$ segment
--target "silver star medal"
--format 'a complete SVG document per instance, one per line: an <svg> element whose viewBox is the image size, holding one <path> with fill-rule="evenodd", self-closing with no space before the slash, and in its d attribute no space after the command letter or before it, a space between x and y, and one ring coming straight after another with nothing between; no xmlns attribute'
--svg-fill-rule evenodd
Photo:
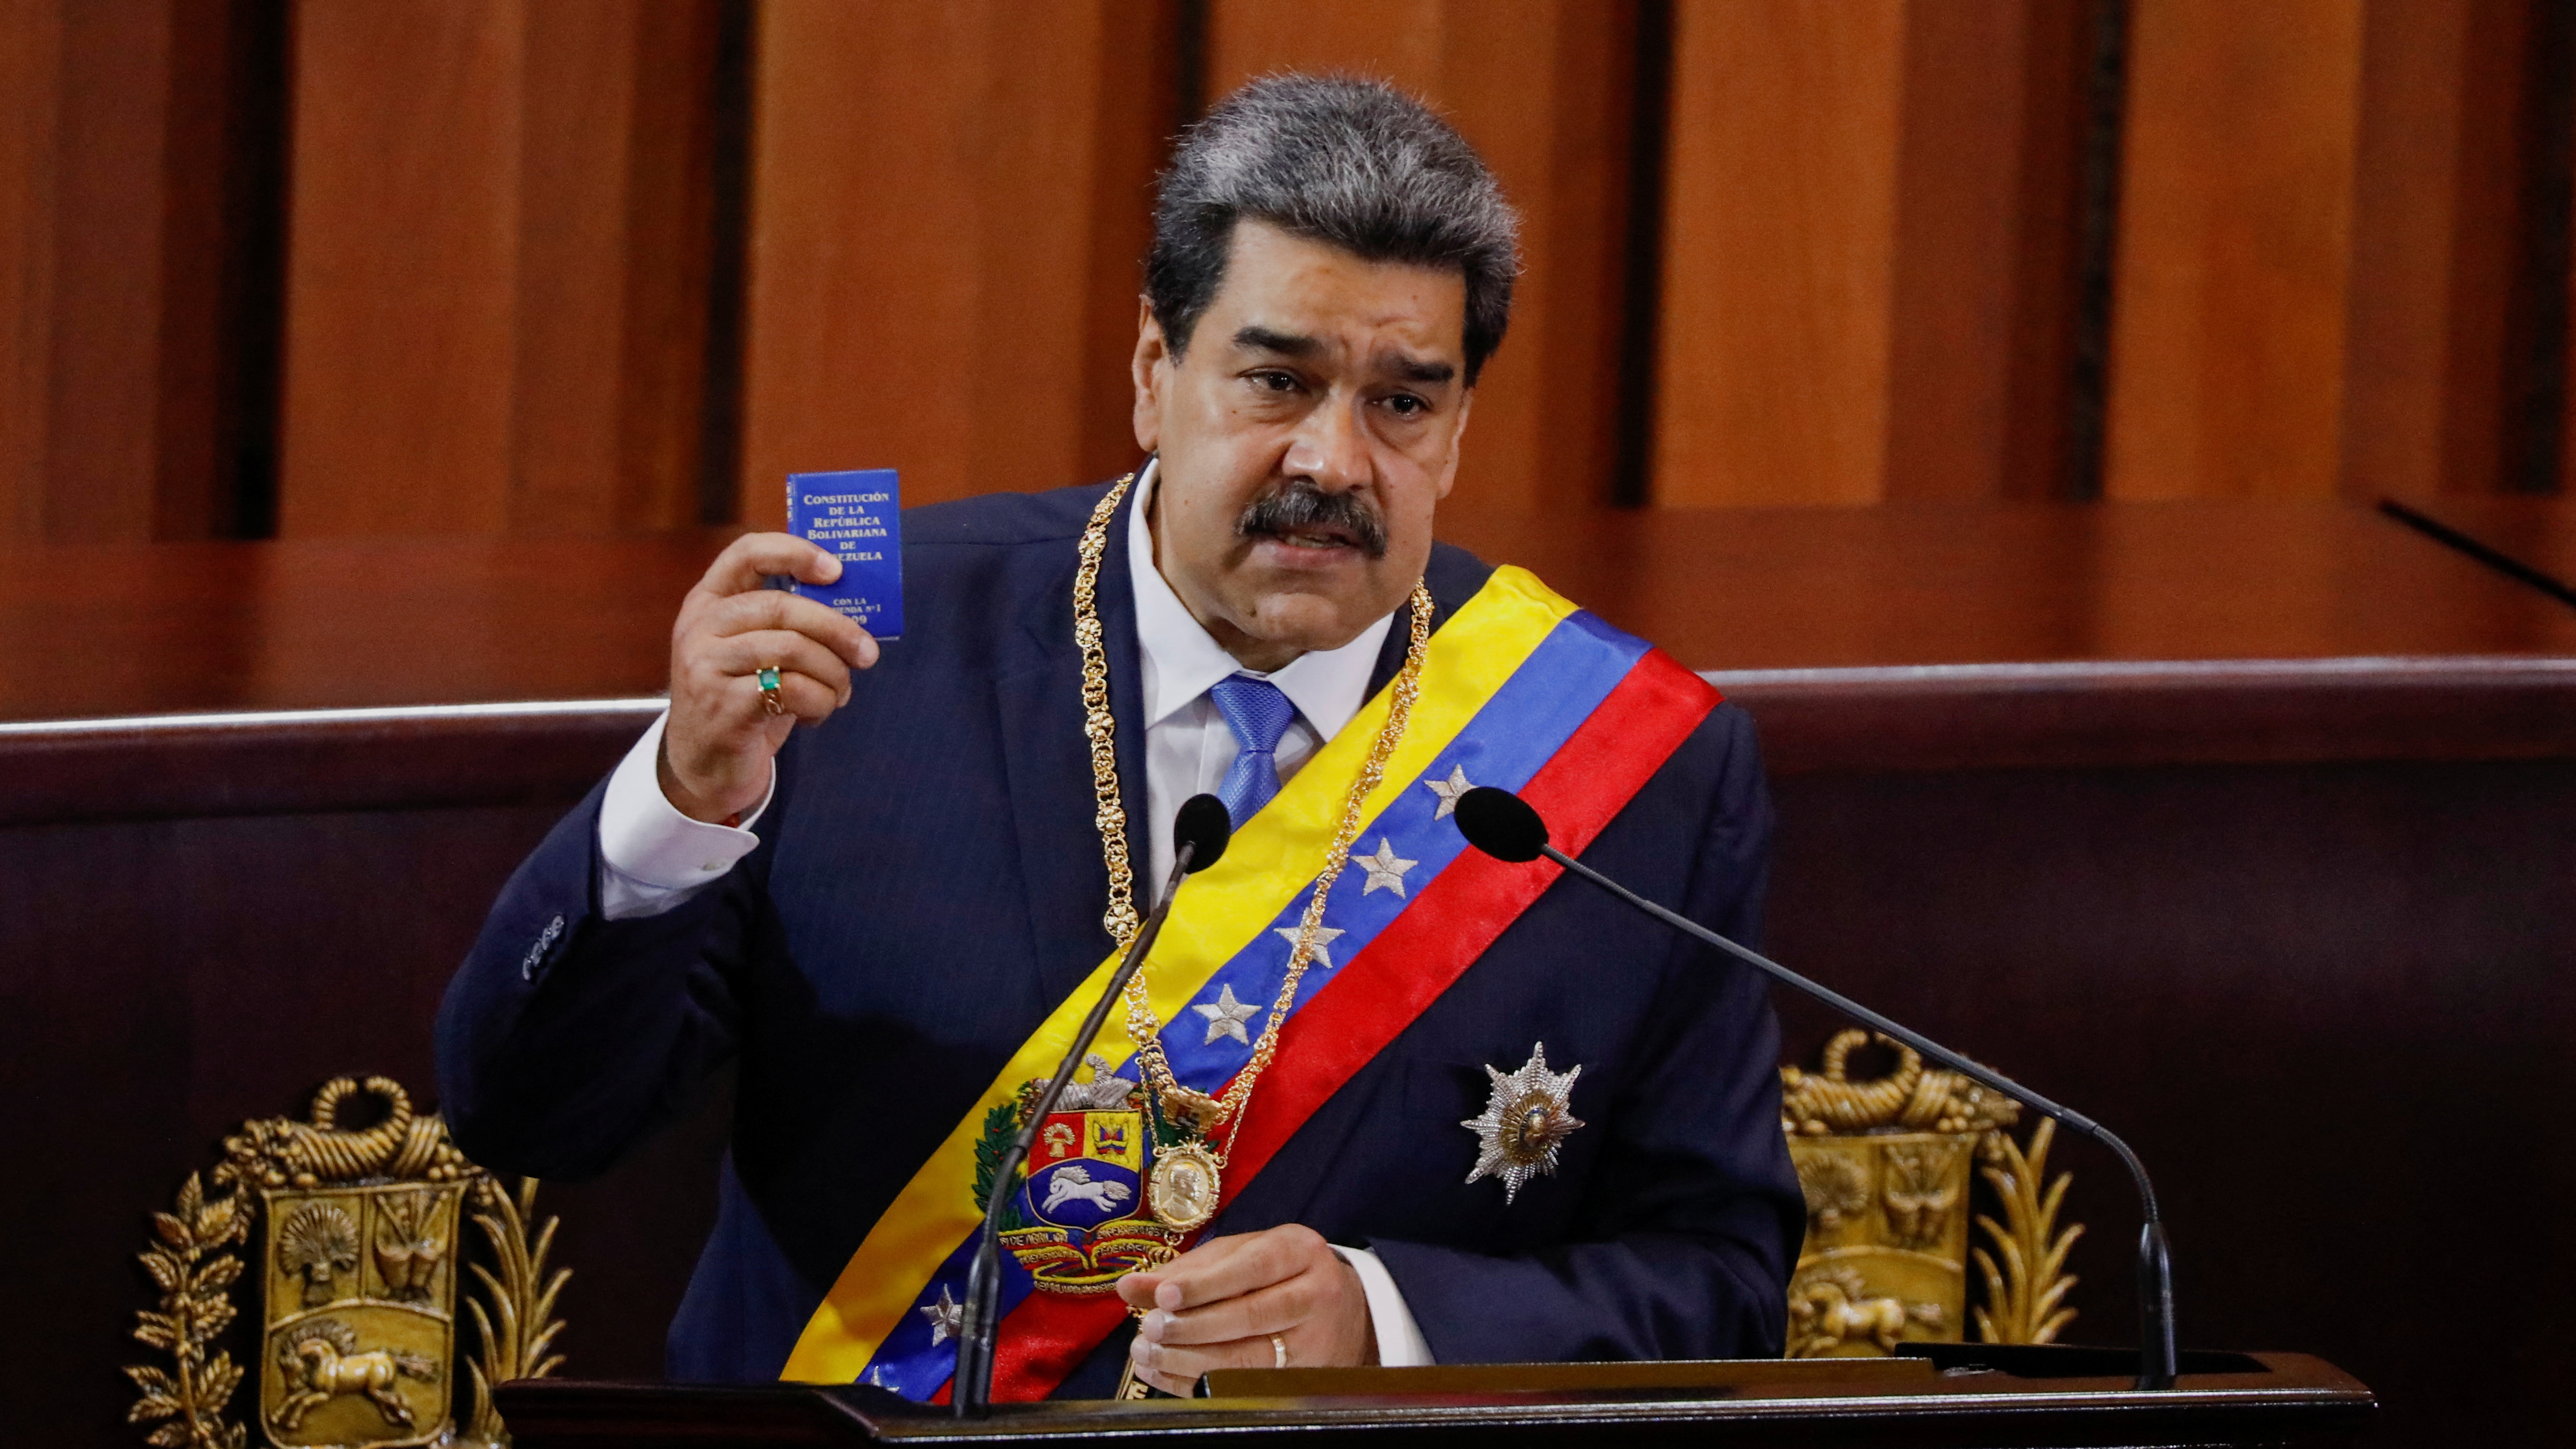
<svg viewBox="0 0 2576 1449"><path fill-rule="evenodd" d="M1465 775L1462 766L1453 766L1453 771L1446 781L1428 780L1421 783L1438 797L1440 802L1435 811L1435 820L1449 817L1454 813L1458 799L1474 787Z"/></svg>
<svg viewBox="0 0 2576 1449"><path fill-rule="evenodd" d="M1318 926L1314 946L1310 953L1311 964L1318 969L1330 971L1334 967L1326 948L1346 932L1342 929ZM1289 942L1292 953L1300 935L1300 929L1293 927L1274 928L1274 933Z"/></svg>
<svg viewBox="0 0 2576 1449"><path fill-rule="evenodd" d="M1528 1062L1509 1075L1487 1066L1493 1092L1481 1116L1460 1123L1480 1137L1481 1157L1465 1181L1471 1183L1489 1175L1498 1177L1505 1185L1507 1205L1515 1199L1518 1188L1533 1175L1554 1175L1560 1144L1584 1123L1569 1111L1570 1090L1583 1068L1579 1065L1562 1074L1551 1073L1546 1066L1543 1043L1537 1043Z"/></svg>
<svg viewBox="0 0 2576 1449"><path fill-rule="evenodd" d="M919 1306L916 1311L928 1319L932 1327L932 1346L936 1346L963 1333L964 1306L953 1298L947 1286L942 1284L937 1304Z"/></svg>
<svg viewBox="0 0 2576 1449"><path fill-rule="evenodd" d="M1204 1044L1212 1044L1221 1037L1230 1037L1239 1043L1250 1044L1245 1024L1262 1011L1261 1004L1238 1001L1228 983L1222 985L1219 1000L1213 1004L1195 1004L1190 1008L1207 1019L1208 1025Z"/></svg>
<svg viewBox="0 0 2576 1449"><path fill-rule="evenodd" d="M1382 837L1376 854L1351 856L1352 862L1363 867L1367 873L1363 896L1383 888L1391 890L1401 898L1406 895L1404 874L1418 862L1395 856L1388 838Z"/></svg>

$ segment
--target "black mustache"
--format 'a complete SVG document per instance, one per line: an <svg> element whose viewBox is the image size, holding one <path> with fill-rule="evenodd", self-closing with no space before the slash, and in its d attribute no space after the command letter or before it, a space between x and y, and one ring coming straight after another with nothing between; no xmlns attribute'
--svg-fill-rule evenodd
<svg viewBox="0 0 2576 1449"><path fill-rule="evenodd" d="M1238 521L1237 532L1240 537L1282 536L1324 527L1345 531L1371 560L1383 558L1388 545L1382 523L1351 493L1326 493L1308 484L1300 483L1276 491L1248 504Z"/></svg>

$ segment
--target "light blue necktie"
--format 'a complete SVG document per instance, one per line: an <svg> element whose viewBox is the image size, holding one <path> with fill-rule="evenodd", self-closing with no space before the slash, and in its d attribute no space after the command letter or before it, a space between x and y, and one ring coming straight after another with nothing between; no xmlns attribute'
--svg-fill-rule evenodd
<svg viewBox="0 0 2576 1449"><path fill-rule="evenodd" d="M1296 714L1296 707L1279 688L1268 681L1233 674L1211 686L1209 695L1235 736L1239 748L1217 793L1238 830L1277 793L1280 786L1275 749Z"/></svg>

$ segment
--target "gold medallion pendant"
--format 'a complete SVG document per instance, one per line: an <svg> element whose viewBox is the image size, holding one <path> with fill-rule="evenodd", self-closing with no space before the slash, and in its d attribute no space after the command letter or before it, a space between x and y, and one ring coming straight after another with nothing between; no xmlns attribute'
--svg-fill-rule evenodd
<svg viewBox="0 0 2576 1449"><path fill-rule="evenodd" d="M1157 1150L1148 1186L1148 1205L1156 1220L1172 1230L1185 1232L1195 1230L1214 1218L1220 1196L1221 1168L1215 1156L1200 1142L1192 1141Z"/></svg>

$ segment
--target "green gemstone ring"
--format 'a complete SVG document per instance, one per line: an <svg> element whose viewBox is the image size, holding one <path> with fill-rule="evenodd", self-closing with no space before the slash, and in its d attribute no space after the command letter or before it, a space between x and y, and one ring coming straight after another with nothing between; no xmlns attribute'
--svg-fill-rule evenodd
<svg viewBox="0 0 2576 1449"><path fill-rule="evenodd" d="M757 674L757 680L760 688L764 691L775 691L780 686L780 674L777 667L761 667Z"/></svg>

